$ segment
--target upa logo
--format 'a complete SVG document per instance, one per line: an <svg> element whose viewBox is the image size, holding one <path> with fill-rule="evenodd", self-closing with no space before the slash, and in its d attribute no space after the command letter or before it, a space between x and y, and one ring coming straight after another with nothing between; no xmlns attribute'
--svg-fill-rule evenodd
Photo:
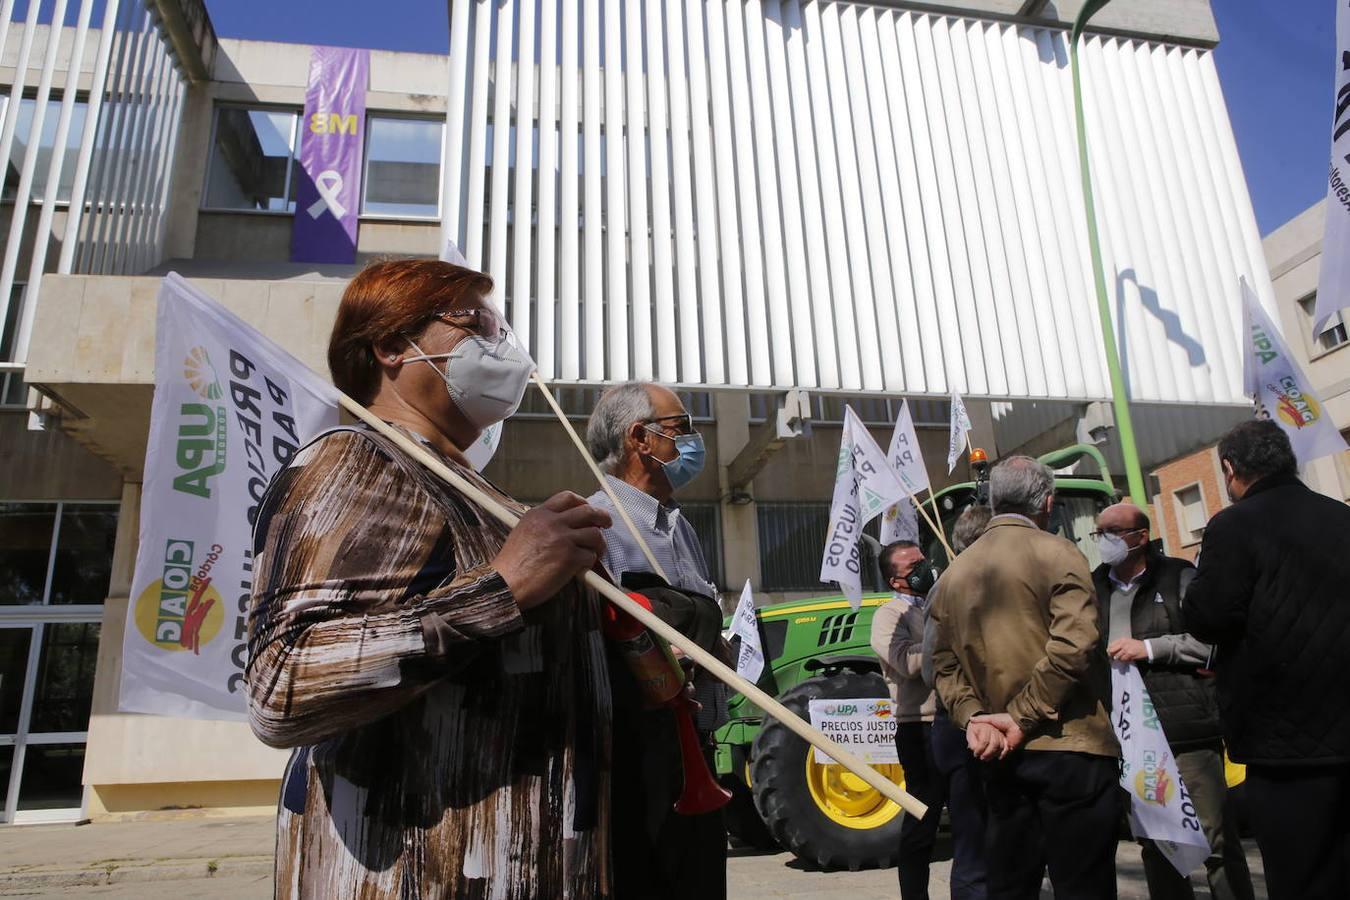
<svg viewBox="0 0 1350 900"><path fill-rule="evenodd" d="M1168 759L1167 754L1159 754L1153 751L1146 751L1143 755L1142 765L1134 778L1134 790L1142 800L1162 806L1166 806L1175 794L1177 788L1175 780L1167 767Z"/></svg>
<svg viewBox="0 0 1350 900"><path fill-rule="evenodd" d="M1299 429L1315 424L1321 416L1321 409L1316 401L1301 390L1296 379L1290 376L1284 376L1275 383L1267 386L1277 397L1276 414L1285 423Z"/></svg>
<svg viewBox="0 0 1350 900"><path fill-rule="evenodd" d="M209 574L225 549L218 544L212 545L199 566L195 560L195 549L192 541L171 538L166 541L161 577L149 584L135 601L135 621L138 632L154 647L169 652L190 651L195 655L219 633L224 619L223 601Z"/></svg>
<svg viewBox="0 0 1350 900"><path fill-rule="evenodd" d="M223 393L218 376L204 347L196 346L189 351L184 363L184 377L189 388L206 402L189 402L180 404L178 430L175 448L175 461L180 473L173 478L174 491L209 499L212 491L212 480L226 469L227 420L225 407L220 403Z"/></svg>

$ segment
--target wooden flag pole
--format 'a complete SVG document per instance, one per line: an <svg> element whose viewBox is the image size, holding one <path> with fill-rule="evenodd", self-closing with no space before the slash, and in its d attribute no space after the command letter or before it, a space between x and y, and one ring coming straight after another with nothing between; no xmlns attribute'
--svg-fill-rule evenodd
<svg viewBox="0 0 1350 900"><path fill-rule="evenodd" d="M937 520L927 512L921 502L911 494L910 500L935 533L948 555L948 560L954 559L955 554L950 546L940 523L940 516ZM938 513L934 499L933 502L934 514ZM930 487L930 500L932 500L932 492Z"/></svg>
<svg viewBox="0 0 1350 900"><path fill-rule="evenodd" d="M673 584L669 576L663 569L637 528L625 506L618 497L560 406L536 370L531 376L594 475L601 488L612 502L619 516L629 530L654 572L669 584Z"/></svg>
<svg viewBox="0 0 1350 900"><path fill-rule="evenodd" d="M584 574L583 581L608 601L633 617L760 708L809 744L829 756L908 813L921 818L927 813L927 806L808 723L644 607L631 599L621 590L589 570ZM519 520L513 513L434 456L431 452L379 418L354 400L339 392L339 402L349 413L395 443L411 457L501 522L513 528Z"/></svg>

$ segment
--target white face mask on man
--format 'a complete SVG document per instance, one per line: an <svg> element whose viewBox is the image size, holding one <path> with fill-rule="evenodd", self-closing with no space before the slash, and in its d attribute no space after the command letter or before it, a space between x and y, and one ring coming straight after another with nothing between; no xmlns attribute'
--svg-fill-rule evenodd
<svg viewBox="0 0 1350 900"><path fill-rule="evenodd" d="M408 357L404 361L427 361L442 377L453 403L473 425L482 430L513 415L521 404L531 376L537 366L509 331L503 331L494 340L478 334L467 334L449 353L425 354L411 338L407 340L419 355ZM435 359L447 359L444 372L435 366Z"/></svg>
<svg viewBox="0 0 1350 900"><path fill-rule="evenodd" d="M1098 539L1098 550L1102 562L1109 566L1114 567L1125 561L1129 555L1131 549L1122 536L1104 532Z"/></svg>

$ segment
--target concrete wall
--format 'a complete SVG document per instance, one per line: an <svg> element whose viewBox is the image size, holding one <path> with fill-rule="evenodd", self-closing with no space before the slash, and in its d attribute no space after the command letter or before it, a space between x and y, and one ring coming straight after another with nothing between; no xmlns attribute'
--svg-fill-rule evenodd
<svg viewBox="0 0 1350 900"><path fill-rule="evenodd" d="M91 453L59 429L29 430L27 412L2 412L0 416L0 500L11 501L40 500L110 500L120 498L122 480L116 469Z"/></svg>
<svg viewBox="0 0 1350 900"><path fill-rule="evenodd" d="M1263 243L1270 269L1278 307L1279 323L1287 343L1321 398L1330 418L1343 433L1350 432L1350 342L1325 351L1313 338L1311 318L1300 305L1300 301L1316 293L1320 271L1321 243L1325 220L1325 202L1319 202L1266 237ZM1311 487L1337 499L1350 500L1350 452L1318 459L1304 469L1304 477ZM1350 310L1344 310L1341 315L1350 321Z"/></svg>

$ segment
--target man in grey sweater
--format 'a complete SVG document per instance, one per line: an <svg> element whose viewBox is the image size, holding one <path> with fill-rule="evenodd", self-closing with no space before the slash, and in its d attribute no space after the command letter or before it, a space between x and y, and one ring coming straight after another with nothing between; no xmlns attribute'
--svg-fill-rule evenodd
<svg viewBox="0 0 1350 900"><path fill-rule="evenodd" d="M875 612L869 641L882 662L883 675L890 691L897 728L896 741L900 764L904 768L907 790L930 808L922 820L907 815L902 822L897 867L902 900L928 897L929 867L935 845L939 821L946 798L933 763L930 735L936 707L935 693L921 678L922 645L925 615L925 597L935 581L935 572L917 545L905 540L887 545L880 554L880 566L896 597Z"/></svg>
<svg viewBox="0 0 1350 900"><path fill-rule="evenodd" d="M1196 571L1188 561L1162 555L1150 545L1149 522L1141 510L1128 502L1104 509L1094 533L1103 564L1093 573L1107 653L1113 660L1137 664L1211 848L1206 868L1212 896L1218 900L1245 900L1254 896L1250 875L1235 829L1224 818L1225 782L1221 734L1214 680L1207 670L1212 664L1213 648L1184 631L1180 606ZM1195 897L1189 879L1179 874L1151 841L1144 840L1142 854L1150 896L1162 900Z"/></svg>

